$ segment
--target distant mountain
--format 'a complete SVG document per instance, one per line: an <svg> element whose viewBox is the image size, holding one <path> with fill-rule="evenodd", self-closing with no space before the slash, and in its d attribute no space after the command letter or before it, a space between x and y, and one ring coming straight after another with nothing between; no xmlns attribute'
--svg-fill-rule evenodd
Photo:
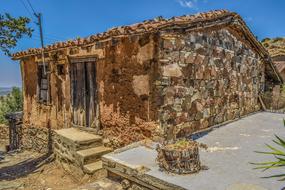
<svg viewBox="0 0 285 190"><path fill-rule="evenodd" d="M0 87L0 96L4 96L10 93L12 89L12 87Z"/></svg>

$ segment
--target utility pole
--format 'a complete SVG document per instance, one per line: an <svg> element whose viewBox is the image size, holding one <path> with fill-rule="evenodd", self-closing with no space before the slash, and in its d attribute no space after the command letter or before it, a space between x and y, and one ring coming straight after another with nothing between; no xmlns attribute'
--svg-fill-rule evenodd
<svg viewBox="0 0 285 190"><path fill-rule="evenodd" d="M38 21L37 25L39 26L40 36L42 51L41 50L42 56L42 62L44 75L48 76L47 77L47 81L49 81L49 77L48 73L46 69L46 66L44 54L44 42L43 37L42 22L42 14L40 13L35 13L34 11L34 15L37 17ZM50 100L49 95L50 87L49 89L49 85L48 83L47 92L48 90L47 97L47 101L49 104Z"/></svg>
<svg viewBox="0 0 285 190"><path fill-rule="evenodd" d="M44 46L43 37L42 22L42 14L40 13L34 15L38 18L38 23L40 31L41 45L43 49Z"/></svg>
<svg viewBox="0 0 285 190"><path fill-rule="evenodd" d="M47 73L45 64L44 53L44 44L43 37L42 22L42 14L40 13L35 13L33 14L37 17L38 21L37 25L39 26L40 36L42 51L42 59L44 74L46 75Z"/></svg>

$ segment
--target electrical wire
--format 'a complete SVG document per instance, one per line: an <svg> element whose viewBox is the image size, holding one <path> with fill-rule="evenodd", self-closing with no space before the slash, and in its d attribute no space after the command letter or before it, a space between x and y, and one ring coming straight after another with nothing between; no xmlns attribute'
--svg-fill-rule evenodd
<svg viewBox="0 0 285 190"><path fill-rule="evenodd" d="M52 38L62 40L67 40L68 38L69 37L64 37L56 35L49 33L45 32L45 36L46 35Z"/></svg>
<svg viewBox="0 0 285 190"><path fill-rule="evenodd" d="M34 15L38 15L37 14L29 0L26 0L28 3L34 14Z"/></svg>
<svg viewBox="0 0 285 190"><path fill-rule="evenodd" d="M47 39L59 41L62 41L64 39L55 38L45 34L45 38ZM33 36L39 37L41 36L37 34L33 34Z"/></svg>
<svg viewBox="0 0 285 190"><path fill-rule="evenodd" d="M26 10L31 17L32 19L33 16L29 9L27 7L23 0L20 0Z"/></svg>
<svg viewBox="0 0 285 190"><path fill-rule="evenodd" d="M26 2L26 3L23 0L21 0L21 2L29 15L33 18L35 16L37 17L38 14L37 14L30 1L31 0L26 0ZM50 42L61 41L65 41L66 39L67 38L60 37L50 34L45 34L45 40ZM36 40L41 39L40 36L41 35L34 34L32 35L34 36L29 39ZM29 9L26 5L26 4L27 3L31 9L32 11L32 13ZM32 14L33 11L34 15Z"/></svg>
<svg viewBox="0 0 285 190"><path fill-rule="evenodd" d="M23 0L21 0L21 2L26 10L31 16L32 17L37 15L34 8L33 7L30 1L28 0L25 1L28 3L34 14L33 16L31 12L26 5ZM45 38L50 38L48 39L59 41L63 41L64 39L64 42L67 38L60 37L50 34L45 34Z"/></svg>

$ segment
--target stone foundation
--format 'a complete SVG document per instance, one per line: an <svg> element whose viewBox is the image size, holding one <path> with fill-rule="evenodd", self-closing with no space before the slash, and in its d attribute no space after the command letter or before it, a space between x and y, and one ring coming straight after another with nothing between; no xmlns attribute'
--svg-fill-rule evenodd
<svg viewBox="0 0 285 190"><path fill-rule="evenodd" d="M77 128L67 128L69 129L55 130L56 135L54 137L54 154L57 162L61 164L67 172L74 176L76 179L80 179L86 175L95 179L101 178L106 176L106 171L102 167L101 156L113 150L112 149L104 146L102 137L100 136L83 131Z"/></svg>
<svg viewBox="0 0 285 190"><path fill-rule="evenodd" d="M0 124L0 149L3 148L3 150L7 150L7 147L6 147L9 143L9 127L3 124L4 125Z"/></svg>
<svg viewBox="0 0 285 190"><path fill-rule="evenodd" d="M1 124L0 125L0 140L3 141L1 140L5 140L9 141L9 127L7 125Z"/></svg>

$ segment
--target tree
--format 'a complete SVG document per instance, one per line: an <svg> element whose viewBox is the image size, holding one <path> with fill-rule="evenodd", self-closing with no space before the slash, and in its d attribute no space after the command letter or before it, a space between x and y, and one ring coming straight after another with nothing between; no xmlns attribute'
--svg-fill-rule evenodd
<svg viewBox="0 0 285 190"><path fill-rule="evenodd" d="M22 111L23 107L23 100L22 93L20 89L16 87L13 87L12 92L0 99L0 123L7 123L6 118L5 120L5 115L8 113L16 112L18 111Z"/></svg>
<svg viewBox="0 0 285 190"><path fill-rule="evenodd" d="M30 19L26 17L23 17L13 18L10 14L6 13L4 14L0 14L0 51L3 51L5 54L10 56L10 50L15 47L19 39L20 39L25 35L31 37L33 30L34 29L29 28L28 25L30 23Z"/></svg>

